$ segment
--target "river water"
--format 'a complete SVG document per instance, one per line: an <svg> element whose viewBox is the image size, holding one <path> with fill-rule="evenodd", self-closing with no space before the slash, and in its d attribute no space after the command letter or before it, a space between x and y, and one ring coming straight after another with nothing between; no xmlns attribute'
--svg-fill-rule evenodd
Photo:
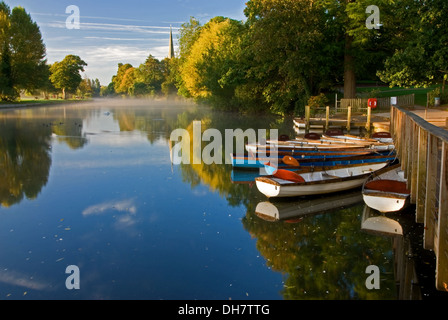
<svg viewBox="0 0 448 320"><path fill-rule="evenodd" d="M291 119L213 112L206 108L175 102L153 102L132 100L114 101L101 100L91 103L4 110L0 112L0 299L316 299L396 299L400 297L400 264L406 251L406 242L400 236L366 231L361 228L365 210L359 190L333 196L275 201L268 201L242 172L233 172L229 164L172 164L170 134L176 129L192 130L193 121L201 121L202 129L213 128L222 132L226 129L279 129L279 133L294 134ZM367 266L379 267L379 288L368 288ZM288 217L277 222L267 216L273 209ZM399 222L408 221L407 213L393 217ZM67 270L67 266L75 266L79 272ZM317 204L320 209L312 211Z"/></svg>

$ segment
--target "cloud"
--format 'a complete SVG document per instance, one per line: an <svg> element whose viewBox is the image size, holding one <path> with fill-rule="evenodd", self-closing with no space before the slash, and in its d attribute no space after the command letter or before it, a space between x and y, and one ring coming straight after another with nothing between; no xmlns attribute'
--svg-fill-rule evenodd
<svg viewBox="0 0 448 320"><path fill-rule="evenodd" d="M127 199L120 201L109 201L88 207L82 213L83 216L96 215L100 215L105 213L109 211L114 211L130 213L130 214L135 215L137 211L137 209L134 203L134 199Z"/></svg>
<svg viewBox="0 0 448 320"><path fill-rule="evenodd" d="M126 32L146 34L170 34L170 27L156 26L133 25L119 24L98 23L94 23L80 22L80 30L108 31L109 32ZM47 27L51 28L66 29L66 23L59 21L54 21L52 22L47 22L41 23L41 25ZM173 28L173 34L177 34L178 32L176 28Z"/></svg>
<svg viewBox="0 0 448 320"><path fill-rule="evenodd" d="M18 286L30 289L39 290L49 289L49 284L45 283L46 282L39 281L28 275L2 268L0 271L0 282L4 283L9 285Z"/></svg>

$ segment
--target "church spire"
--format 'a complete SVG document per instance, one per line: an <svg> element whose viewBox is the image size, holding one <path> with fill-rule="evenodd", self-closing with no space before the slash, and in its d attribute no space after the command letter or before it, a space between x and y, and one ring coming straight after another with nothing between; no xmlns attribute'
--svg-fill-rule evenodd
<svg viewBox="0 0 448 320"><path fill-rule="evenodd" d="M172 29L170 25L170 38L169 49L169 53L168 58L171 59L175 57L174 51L173 38L172 33Z"/></svg>

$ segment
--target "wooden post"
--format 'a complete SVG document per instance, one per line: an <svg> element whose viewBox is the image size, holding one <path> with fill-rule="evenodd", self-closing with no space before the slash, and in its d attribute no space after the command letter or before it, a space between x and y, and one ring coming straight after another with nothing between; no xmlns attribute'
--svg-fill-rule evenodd
<svg viewBox="0 0 448 320"><path fill-rule="evenodd" d="M418 165L418 156L419 149L418 151L419 133L419 126L412 120L411 143L411 148L409 152L411 157L410 160L410 167L411 187L410 191L411 191L410 199L411 203L416 204L417 202L417 187Z"/></svg>
<svg viewBox="0 0 448 320"><path fill-rule="evenodd" d="M371 108L372 107L368 106L367 111L367 115L366 130L367 130L368 136L370 136L371 130Z"/></svg>
<svg viewBox="0 0 448 320"><path fill-rule="evenodd" d="M310 106L306 105L308 106L305 106L305 131L308 133L310 129Z"/></svg>
<svg viewBox="0 0 448 320"><path fill-rule="evenodd" d="M438 138L429 133L428 138L428 160L426 173L427 175L426 187L425 206L425 219L424 223L425 227L424 234L424 248L428 250L434 250L435 223L435 219L436 209L434 206L435 204L437 171L437 167L438 147L437 139Z"/></svg>
<svg viewBox="0 0 448 320"><path fill-rule="evenodd" d="M326 117L325 126L325 130L326 132L329 128L329 123L330 111L330 107L328 106L326 106Z"/></svg>
<svg viewBox="0 0 448 320"><path fill-rule="evenodd" d="M350 132L351 126L351 106L348 106L347 121L347 134L351 133Z"/></svg>
<svg viewBox="0 0 448 320"><path fill-rule="evenodd" d="M426 172L427 168L428 140L428 132L421 128L419 130L418 152L417 175L417 191L416 214L416 223L424 223L425 215L425 208L426 186Z"/></svg>
<svg viewBox="0 0 448 320"><path fill-rule="evenodd" d="M436 277L436 288L439 290L448 291L448 167L447 163L448 159L448 144L444 141L442 144L441 168L439 200L438 234L438 240L439 242L437 248Z"/></svg>
<svg viewBox="0 0 448 320"><path fill-rule="evenodd" d="M336 92L335 97L335 113L339 112L338 111L338 107L337 109L338 105L338 95Z"/></svg>

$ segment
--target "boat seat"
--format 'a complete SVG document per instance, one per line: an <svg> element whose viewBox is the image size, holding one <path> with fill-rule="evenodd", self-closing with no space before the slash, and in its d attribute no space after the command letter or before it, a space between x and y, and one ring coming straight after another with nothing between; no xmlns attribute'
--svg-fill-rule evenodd
<svg viewBox="0 0 448 320"><path fill-rule="evenodd" d="M376 180L374 181L368 182L365 187L366 189L378 191L391 192L405 194L410 194L410 192L407 188L406 182L402 182L394 180Z"/></svg>

